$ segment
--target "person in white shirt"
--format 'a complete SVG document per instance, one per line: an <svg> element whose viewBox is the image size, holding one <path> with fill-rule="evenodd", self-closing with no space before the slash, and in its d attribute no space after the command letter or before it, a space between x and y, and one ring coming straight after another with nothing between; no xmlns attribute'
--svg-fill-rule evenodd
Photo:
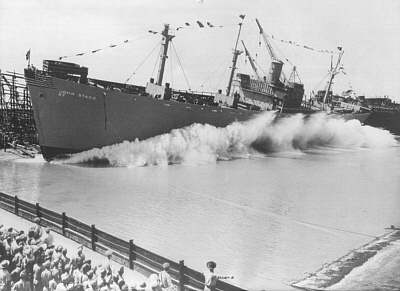
<svg viewBox="0 0 400 291"><path fill-rule="evenodd" d="M235 278L232 276L224 276L216 275L214 272L215 267L216 269L216 263L212 261L208 261L206 265L208 269L204 274L205 278L205 280L204 291L214 291L216 290L216 286L218 279L231 279Z"/></svg>
<svg viewBox="0 0 400 291"><path fill-rule="evenodd" d="M164 263L163 265L163 269L159 274L159 279L161 287L163 291L168 291L172 290L173 287L171 277L169 273L168 273L170 266L170 264L168 263Z"/></svg>
<svg viewBox="0 0 400 291"><path fill-rule="evenodd" d="M54 239L52 234L51 233L50 228L46 228L45 231L45 237L43 241L43 243L45 243L48 249L49 248L53 248L54 244Z"/></svg>

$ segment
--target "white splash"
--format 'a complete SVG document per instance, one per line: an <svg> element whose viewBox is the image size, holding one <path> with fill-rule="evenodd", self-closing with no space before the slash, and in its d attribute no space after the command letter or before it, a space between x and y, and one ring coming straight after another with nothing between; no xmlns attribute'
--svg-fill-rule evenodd
<svg viewBox="0 0 400 291"><path fill-rule="evenodd" d="M308 149L321 146L345 148L356 148L365 147L370 148L395 146L396 142L395 138L387 131L367 126L362 126L358 120L352 120L346 121L342 119L332 117L322 113L306 117L302 113L276 119L274 112L265 112L246 122L234 122L226 127L220 128L206 124L194 124L185 128L175 129L169 133L150 138L142 141L125 141L119 144L97 148L71 156L65 163L84 163L93 161L104 160L114 166L126 166L167 165L173 163L187 163L194 164L215 162L219 160L225 160L250 157L255 154Z"/></svg>

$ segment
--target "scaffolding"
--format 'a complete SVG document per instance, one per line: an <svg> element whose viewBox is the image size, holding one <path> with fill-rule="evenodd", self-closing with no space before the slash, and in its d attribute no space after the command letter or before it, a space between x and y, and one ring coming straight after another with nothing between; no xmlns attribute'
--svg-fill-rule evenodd
<svg viewBox="0 0 400 291"><path fill-rule="evenodd" d="M0 145L4 148L8 147L27 146L36 145L38 140L33 115L33 111L28 89L26 85L24 76L25 75L13 72L0 72Z"/></svg>

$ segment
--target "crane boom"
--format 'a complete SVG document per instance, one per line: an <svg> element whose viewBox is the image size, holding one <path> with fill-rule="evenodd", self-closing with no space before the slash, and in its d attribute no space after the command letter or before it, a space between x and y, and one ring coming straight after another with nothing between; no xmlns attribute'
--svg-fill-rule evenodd
<svg viewBox="0 0 400 291"><path fill-rule="evenodd" d="M242 39L241 41L245 51L245 53L255 74L258 80L262 80L261 76L259 74L256 66L251 56L249 51L248 51L246 46L245 45L245 44Z"/></svg>
<svg viewBox="0 0 400 291"><path fill-rule="evenodd" d="M260 31L260 33L262 36L267 47L269 53L272 60L279 60L279 59L276 55L273 49L271 44L268 39L268 38L264 32L264 31L258 19L256 17L256 22Z"/></svg>

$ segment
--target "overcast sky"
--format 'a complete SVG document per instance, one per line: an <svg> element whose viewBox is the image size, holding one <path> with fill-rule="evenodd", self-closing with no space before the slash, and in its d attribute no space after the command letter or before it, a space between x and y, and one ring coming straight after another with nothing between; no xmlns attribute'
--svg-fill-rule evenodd
<svg viewBox="0 0 400 291"><path fill-rule="evenodd" d="M159 50L160 35L148 34L148 30L161 31L164 23L168 23L175 28L189 22L192 28L175 31L174 46L185 71L191 90L213 90L226 88L230 63L240 14L246 14L242 37L259 65L267 72L269 56L264 44L258 45L260 39L254 19L258 17L266 32L278 38L320 49L334 50L338 46L344 46L343 65L347 74L338 76L335 86L337 93L351 87L359 93L369 96L388 95L400 101L400 57L400 1L392 0L369 1L365 0L291 0L142 0L95 0L91 1L77 0L30 0L0 0L0 69L22 71L26 65L25 54L30 47L32 64L40 68L43 59L56 59L61 56L87 52L129 39L129 43L92 54L64 59L89 67L89 76L123 83L142 62L143 64L135 73L131 82L142 85L157 71L155 67ZM275 50L296 65L307 92L311 90L322 89L325 83L322 79L327 73L330 61L330 56L274 41ZM171 47L164 80L172 83L174 87L184 89L188 87L173 48ZM194 24L198 20L225 27L201 29ZM241 55L238 66L240 71L250 73L249 65ZM289 75L292 66L288 62L284 68Z"/></svg>

